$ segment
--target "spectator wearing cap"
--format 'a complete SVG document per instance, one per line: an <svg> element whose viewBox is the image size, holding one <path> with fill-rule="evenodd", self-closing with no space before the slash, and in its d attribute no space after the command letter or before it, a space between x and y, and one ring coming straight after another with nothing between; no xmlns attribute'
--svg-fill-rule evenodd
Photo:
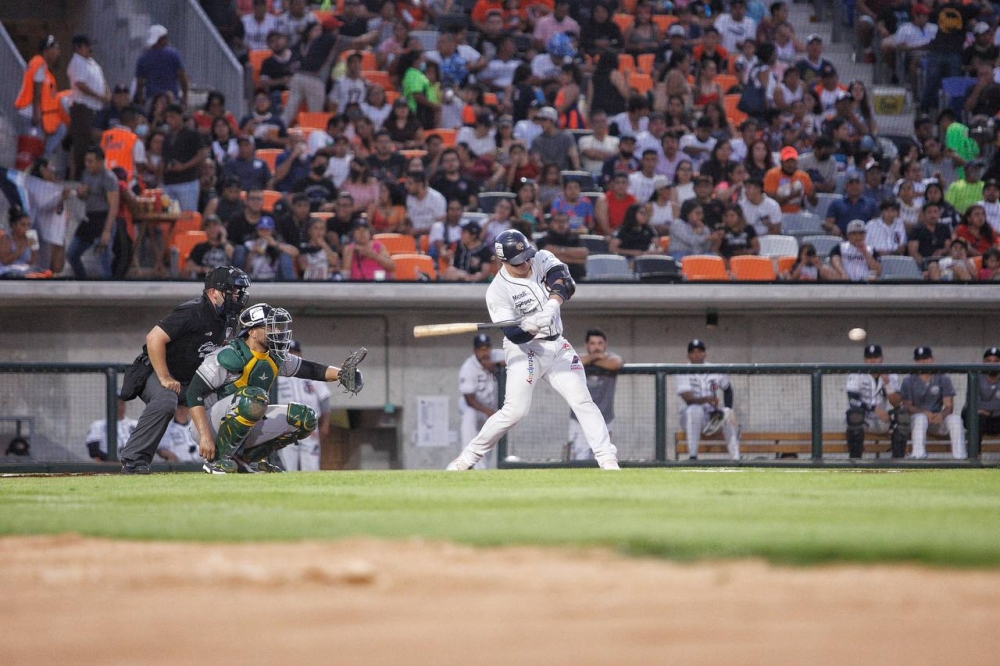
<svg viewBox="0 0 1000 666"><path fill-rule="evenodd" d="M717 141L711 134L712 124L709 118L703 116L697 121L694 133L684 135L681 139L679 145L680 150L690 159L695 172L700 172L701 166L709 157Z"/></svg>
<svg viewBox="0 0 1000 666"><path fill-rule="evenodd" d="M823 69L828 65L833 68L832 62L822 57L823 47L823 39L817 34L814 33L807 36L806 41L806 51L805 56L798 61L795 66L799 70L803 83L808 86L814 86Z"/></svg>
<svg viewBox="0 0 1000 666"><path fill-rule="evenodd" d="M758 236L781 233L782 217L780 206L764 193L763 182L760 178L749 178L745 183L744 187L745 197L739 202L744 214L747 223L753 227Z"/></svg>
<svg viewBox="0 0 1000 666"><path fill-rule="evenodd" d="M179 101L181 105L187 105L189 83L181 55L178 51L169 45L167 28L158 24L150 27L147 34L146 49L138 58L135 69L136 88L135 93L135 103L142 105L145 99L151 99L160 93L168 93L174 101Z"/></svg>
<svg viewBox="0 0 1000 666"><path fill-rule="evenodd" d="M235 249L234 245L228 240L225 226L220 218L216 215L209 215L203 220L202 229L206 234L207 240L194 246L183 269L185 276L197 279L202 279L217 267L231 266Z"/></svg>
<svg viewBox="0 0 1000 666"><path fill-rule="evenodd" d="M483 228L477 220L469 220L460 225L459 240L441 254L448 260L448 266L444 272L443 279L447 281L468 282L486 282L495 275L495 257L492 246L483 242Z"/></svg>
<svg viewBox="0 0 1000 666"><path fill-rule="evenodd" d="M866 224L861 220L853 220L847 225L846 234L847 239L836 245L830 252L830 265L834 272L834 279L855 282L866 282L881 274L881 265L878 252L866 244Z"/></svg>
<svg viewBox="0 0 1000 666"><path fill-rule="evenodd" d="M983 168L983 162L977 158L965 164L964 176L957 179L946 189L945 200L949 203L961 214L971 205L983 199L984 182L979 179Z"/></svg>
<svg viewBox="0 0 1000 666"><path fill-rule="evenodd" d="M91 141L98 141L102 132L118 124L121 112L126 108L132 108L129 87L124 85L116 85L112 91L110 102L102 107L95 115L92 125Z"/></svg>
<svg viewBox="0 0 1000 666"><path fill-rule="evenodd" d="M666 39L656 52L655 59L655 63L658 67L662 67L673 59L674 54L682 53L691 54L691 50L687 43L688 36L686 28L679 23L673 23L667 30L665 35Z"/></svg>
<svg viewBox="0 0 1000 666"><path fill-rule="evenodd" d="M246 272L253 281L292 281L296 280L293 261L299 254L298 247L289 243L276 233L276 223L270 215L263 215L255 226L253 238L245 241L246 257Z"/></svg>
<svg viewBox="0 0 1000 666"><path fill-rule="evenodd" d="M71 91L70 100L70 133L73 144L73 157L71 178L75 180L82 171L85 152L92 139L91 135L92 127L96 113L102 109L103 105L111 100L111 91L106 81L101 67L92 56L92 43L86 34L78 34L73 37L72 42L74 53L67 68Z"/></svg>
<svg viewBox="0 0 1000 666"><path fill-rule="evenodd" d="M936 34L938 26L929 22L930 10L926 4L918 2L911 6L911 21L902 23L891 36L882 39L881 46L883 54L892 72L897 71L895 65L897 57L905 58L905 70L908 76L908 82L913 90L917 89L917 73L920 58L916 54L909 56L913 52L922 50L929 44Z"/></svg>
<svg viewBox="0 0 1000 666"><path fill-rule="evenodd" d="M995 346L987 349L983 354L982 363L997 366L996 369L978 374L979 401L977 415L979 426L979 437L978 444L981 449L983 435L1000 435L1000 348ZM969 428L969 409L968 404L962 409L961 416L966 428Z"/></svg>
<svg viewBox="0 0 1000 666"><path fill-rule="evenodd" d="M962 52L962 66L967 76L977 76L980 65L986 65L992 69L1000 54L1000 48L994 42L994 30L988 22L977 21L972 28L973 39L972 43L965 47Z"/></svg>
<svg viewBox="0 0 1000 666"><path fill-rule="evenodd" d="M169 131L164 142L163 153L164 173L163 177L164 193L178 202L182 211L187 212L197 211L200 173L201 164L209 157L210 149L204 145L199 134L184 125L184 111L180 105L171 105L166 108L165 118Z"/></svg>
<svg viewBox="0 0 1000 666"><path fill-rule="evenodd" d="M542 128L542 132L531 143L531 151L536 152L541 156L542 162L556 164L560 170L580 170L580 162L575 140L569 132L558 128L559 117L555 108L547 106L539 110L537 117Z"/></svg>
<svg viewBox="0 0 1000 666"><path fill-rule="evenodd" d="M934 137L929 137L924 141L923 148L924 157L919 162L922 179L927 180L934 179L945 189L957 178L957 169L966 163L952 150L944 150L941 142Z"/></svg>
<svg viewBox="0 0 1000 666"><path fill-rule="evenodd" d="M858 219L865 221L871 220L879 216L879 208L877 204L864 196L864 176L860 171L852 170L847 173L844 196L840 199L834 200L829 206L824 224L824 228L827 234L844 236L849 222Z"/></svg>
<svg viewBox="0 0 1000 666"><path fill-rule="evenodd" d="M917 263L921 267L925 277L935 281L939 280L940 276L937 264L937 259L948 255L952 235L946 224L939 224L940 212L940 206L933 203L924 203L920 224L908 234L908 253Z"/></svg>
<svg viewBox="0 0 1000 666"><path fill-rule="evenodd" d="M280 31L279 19L274 15L268 12L267 0L254 0L252 12L241 17L244 34L244 44L248 50L262 50L268 48L267 37L270 33Z"/></svg>
<svg viewBox="0 0 1000 666"><path fill-rule="evenodd" d="M59 146L66 132L66 127L62 122L56 82L52 69L58 62L61 52L60 46L54 35L49 35L39 43L38 54L32 57L24 71L21 87L14 103L21 126L21 133L27 135L33 130L45 135L44 157L51 155Z"/></svg>
<svg viewBox="0 0 1000 666"><path fill-rule="evenodd" d="M881 201L879 206L880 212L879 216L867 222L865 243L881 255L907 255L907 235L905 227L899 214L900 210L899 202L894 198L886 198Z"/></svg>
<svg viewBox="0 0 1000 666"><path fill-rule="evenodd" d="M865 187L863 191L865 196L872 201L881 201L888 197L894 197L892 185L883 182L883 171L881 166L877 161L873 161L871 165L866 168L865 173ZM941 192L943 198L943 189Z"/></svg>
<svg viewBox="0 0 1000 666"><path fill-rule="evenodd" d="M729 52L735 52L739 50L744 41L755 38L757 31L757 22L746 16L746 9L745 0L733 0L730 5L730 12L721 14L715 21L713 25L718 30L721 37L721 46Z"/></svg>
<svg viewBox="0 0 1000 666"><path fill-rule="evenodd" d="M780 165L770 169L764 176L764 191L779 204L783 213L799 213L807 200L815 207L817 199L812 181L807 173L798 168L798 153L793 147L785 147L780 152Z"/></svg>
<svg viewBox="0 0 1000 666"><path fill-rule="evenodd" d="M383 242L372 239L372 230L367 220L363 216L354 220L351 233L352 241L344 249L343 266L342 273L345 278L354 281L381 281L387 279L391 279L395 264Z"/></svg>
<svg viewBox="0 0 1000 666"><path fill-rule="evenodd" d="M927 458L925 444L928 433L938 438L947 436L950 440L952 456L956 459L963 459L967 457L961 416L954 413L954 400L956 393L950 378L947 374L930 372L929 366L927 371L909 375L903 379L900 391L902 407L910 416L910 422L913 459L923 459ZM913 357L917 364L931 366L934 362L933 352L930 347L920 346L915 349Z"/></svg>
<svg viewBox="0 0 1000 666"><path fill-rule="evenodd" d="M268 188L271 182L272 176L270 169L266 162L255 157L255 146L252 136L241 136L237 139L238 147L238 153L236 157L226 157L222 165L222 173L225 178L237 180L240 189L247 191L254 189L260 190Z"/></svg>
<svg viewBox="0 0 1000 666"><path fill-rule="evenodd" d="M824 114L835 111L835 107L838 100L843 100L846 93L846 87L840 84L836 68L832 64L828 63L821 68L819 75L819 83L813 87L813 91L817 98L821 110Z"/></svg>

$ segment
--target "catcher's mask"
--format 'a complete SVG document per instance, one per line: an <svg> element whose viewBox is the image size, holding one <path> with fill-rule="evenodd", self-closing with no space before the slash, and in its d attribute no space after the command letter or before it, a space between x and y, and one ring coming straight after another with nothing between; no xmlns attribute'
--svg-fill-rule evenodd
<svg viewBox="0 0 1000 666"><path fill-rule="evenodd" d="M213 288L219 291L224 295L223 312L228 315L238 313L245 307L249 297L247 290L251 284L250 279L246 273L240 269L228 266L214 268L205 276L205 289Z"/></svg>
<svg viewBox="0 0 1000 666"><path fill-rule="evenodd" d="M287 311L281 308L275 308L265 303L261 303L250 306L239 315L239 337L243 337L253 328L264 327L270 353L279 365L285 361L292 343L292 317Z"/></svg>

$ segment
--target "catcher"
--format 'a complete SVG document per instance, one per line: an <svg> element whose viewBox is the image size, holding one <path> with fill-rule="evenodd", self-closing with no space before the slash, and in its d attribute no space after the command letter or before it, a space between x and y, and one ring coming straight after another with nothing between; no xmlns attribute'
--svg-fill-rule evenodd
<svg viewBox="0 0 1000 666"><path fill-rule="evenodd" d="M330 382L339 381L348 393L356 394L363 388L363 377L357 367L368 351L363 347L354 352L340 368L319 364L288 353L292 341L291 316L286 310L261 303L250 306L239 315L239 331L236 339L212 353L202 362L190 384L187 395L191 419L198 433L200 453L207 461L203 467L208 474L279 472L284 470L268 461L270 454L306 437L317 428L317 415L312 409L300 403L270 404L269 395L278 375Z"/></svg>

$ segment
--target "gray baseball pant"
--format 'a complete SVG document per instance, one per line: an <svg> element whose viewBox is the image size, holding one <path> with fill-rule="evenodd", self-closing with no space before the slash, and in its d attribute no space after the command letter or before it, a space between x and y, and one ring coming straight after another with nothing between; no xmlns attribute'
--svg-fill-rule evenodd
<svg viewBox="0 0 1000 666"><path fill-rule="evenodd" d="M155 373L151 373L140 396L146 406L139 418L136 427L121 454L122 463L151 463L156 452L158 445L175 413L180 395L162 387ZM186 392L187 386L182 385L181 390Z"/></svg>

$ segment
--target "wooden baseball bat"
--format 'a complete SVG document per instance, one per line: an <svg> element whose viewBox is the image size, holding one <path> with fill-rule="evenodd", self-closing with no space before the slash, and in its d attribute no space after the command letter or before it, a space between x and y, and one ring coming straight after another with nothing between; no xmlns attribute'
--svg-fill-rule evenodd
<svg viewBox="0 0 1000 666"><path fill-rule="evenodd" d="M413 330L413 334L415 338L472 333L483 330L499 328L518 325L520 320L508 320L491 323L449 323L443 324L421 325L415 326Z"/></svg>

